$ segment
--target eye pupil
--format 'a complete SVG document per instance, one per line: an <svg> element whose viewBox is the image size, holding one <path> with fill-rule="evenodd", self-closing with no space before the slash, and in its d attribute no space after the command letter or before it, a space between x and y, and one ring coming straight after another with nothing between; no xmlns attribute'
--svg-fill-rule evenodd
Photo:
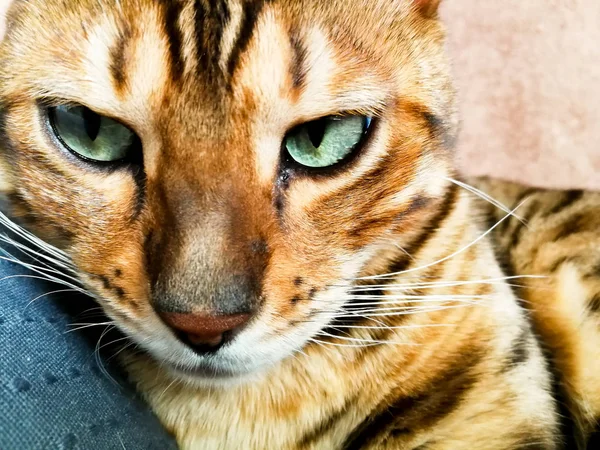
<svg viewBox="0 0 600 450"><path fill-rule="evenodd" d="M321 119L313 122L307 125L307 132L310 140L312 144L315 148L319 148L323 140L327 124L325 119Z"/></svg>
<svg viewBox="0 0 600 450"><path fill-rule="evenodd" d="M84 126L85 130L91 141L95 141L98 136L100 130L101 124L101 116L95 113L88 108L84 108L83 111Z"/></svg>

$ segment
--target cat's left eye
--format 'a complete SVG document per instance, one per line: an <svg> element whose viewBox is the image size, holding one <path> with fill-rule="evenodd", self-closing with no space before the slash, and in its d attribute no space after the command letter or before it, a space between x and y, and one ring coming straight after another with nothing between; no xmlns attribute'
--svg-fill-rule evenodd
<svg viewBox="0 0 600 450"><path fill-rule="evenodd" d="M60 106L49 108L49 117L52 128L56 136L69 151L86 160L105 163L126 160L138 140L136 134L124 125L112 119L98 114L84 106Z"/></svg>
<svg viewBox="0 0 600 450"><path fill-rule="evenodd" d="M363 140L371 124L371 117L354 115L346 116L330 116L306 123L294 129L286 136L284 144L288 154L300 165L310 168L324 168L332 166L346 158L356 150Z"/></svg>

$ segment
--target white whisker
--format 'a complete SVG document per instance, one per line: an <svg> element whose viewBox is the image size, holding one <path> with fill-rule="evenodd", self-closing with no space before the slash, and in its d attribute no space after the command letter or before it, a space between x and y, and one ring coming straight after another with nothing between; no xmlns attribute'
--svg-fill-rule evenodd
<svg viewBox="0 0 600 450"><path fill-rule="evenodd" d="M445 180L451 182L460 187L476 195L496 207L514 217L524 225L527 227L526 220L519 216L518 216L511 211L510 208L488 194L473 186L458 180L452 179L453 178L444 177Z"/></svg>
<svg viewBox="0 0 600 450"><path fill-rule="evenodd" d="M507 214L486 231L470 243L460 249L445 257L431 263L418 267L397 272L363 277L357 279L363 280L387 278L395 277L404 274L419 271L436 265L453 258L462 253L479 242L491 233L498 226L511 216L511 214ZM513 212L520 208L526 200L524 200L511 212Z"/></svg>
<svg viewBox="0 0 600 450"><path fill-rule="evenodd" d="M47 292L43 294L37 296L33 299L25 306L24 311L33 303L37 300L50 295L61 293L67 293L76 292L76 290L72 289L60 289L62 290L58 290Z"/></svg>

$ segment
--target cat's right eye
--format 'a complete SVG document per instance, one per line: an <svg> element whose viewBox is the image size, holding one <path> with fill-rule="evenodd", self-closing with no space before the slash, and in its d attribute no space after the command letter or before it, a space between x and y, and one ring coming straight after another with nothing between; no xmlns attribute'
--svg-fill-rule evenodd
<svg viewBox="0 0 600 450"><path fill-rule="evenodd" d="M49 108L48 113L53 132L62 144L71 152L88 161L105 163L122 161L127 159L138 140L137 135L124 125L112 119L98 114L84 106L58 106Z"/></svg>

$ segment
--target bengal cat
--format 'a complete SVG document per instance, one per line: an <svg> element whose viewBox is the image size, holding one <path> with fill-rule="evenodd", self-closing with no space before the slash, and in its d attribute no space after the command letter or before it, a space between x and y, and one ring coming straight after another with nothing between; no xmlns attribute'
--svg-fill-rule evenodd
<svg viewBox="0 0 600 450"><path fill-rule="evenodd" d="M543 193L503 184L481 183L495 200L456 180L452 152L458 128L454 94L444 51L444 30L437 17L438 0L15 0L9 12L7 34L0 48L2 188L10 206L7 212L25 228L16 228L43 257L60 265L68 285L94 296L111 319L143 350L122 358L132 379L183 449L551 449L585 447L600 416L600 195L588 193ZM45 264L37 272L49 277Z"/></svg>

